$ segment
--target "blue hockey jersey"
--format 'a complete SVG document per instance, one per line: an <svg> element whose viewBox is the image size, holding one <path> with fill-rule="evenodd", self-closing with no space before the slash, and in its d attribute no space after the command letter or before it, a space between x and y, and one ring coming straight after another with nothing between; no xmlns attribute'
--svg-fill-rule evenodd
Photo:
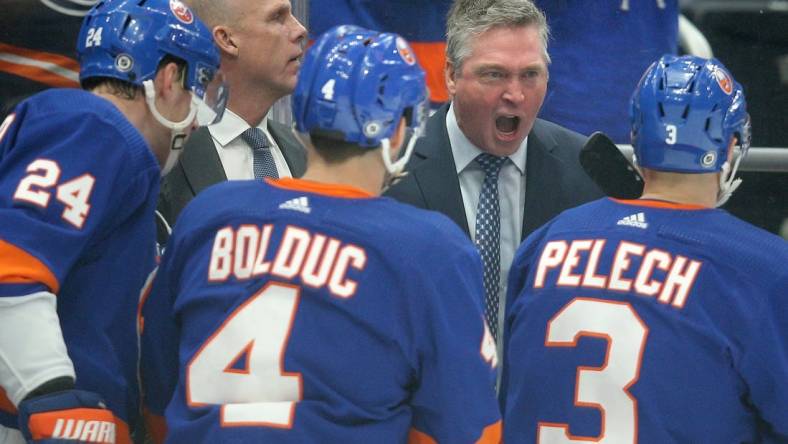
<svg viewBox="0 0 788 444"><path fill-rule="evenodd" d="M181 214L149 295L143 304L142 371L146 407L152 415L165 416L168 442L337 442L496 442L500 435L500 421L494 389L495 345L483 322L481 262L472 243L448 218L385 199L373 197L355 188L290 179L271 181L234 181L218 184L199 194Z"/></svg>
<svg viewBox="0 0 788 444"><path fill-rule="evenodd" d="M137 381L137 344L136 316L141 288L154 267L155 241L154 211L158 193L159 171L158 163L141 135L110 102L91 93L79 90L53 89L38 94L19 105L2 126L0 138L0 298L26 295L40 291L49 291L57 296L57 312L65 342L76 372L76 387L100 394L115 415L132 425L139 408ZM16 426L15 412L8 408L0 416L0 424Z"/></svg>
<svg viewBox="0 0 788 444"><path fill-rule="evenodd" d="M545 12L552 35L548 47L552 60L547 94L539 116L588 136L595 131L604 131L617 143L629 143L629 99L644 71L664 53L677 53L679 0L535 0L535 4Z"/></svg>
<svg viewBox="0 0 788 444"><path fill-rule="evenodd" d="M788 247L784 240L740 221L724 211L645 200L623 201L604 199L567 211L530 236L518 251L510 274L506 332L507 338L502 392L506 442L569 442L566 438L620 442L685 443L784 442L788 439Z"/></svg>

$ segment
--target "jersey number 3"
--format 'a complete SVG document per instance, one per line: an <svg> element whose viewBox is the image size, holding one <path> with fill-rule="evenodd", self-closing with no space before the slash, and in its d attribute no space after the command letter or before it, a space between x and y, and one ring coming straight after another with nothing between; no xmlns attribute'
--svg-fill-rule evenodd
<svg viewBox="0 0 788 444"><path fill-rule="evenodd" d="M37 159L29 164L26 170L27 175L21 180L14 194L14 200L30 203L45 209L50 202L52 188L56 187L56 197L65 207L61 215L64 220L76 228L81 229L91 208L89 201L95 181L94 177L87 173L58 185L61 174L61 170L57 162L47 159Z"/></svg>
<svg viewBox="0 0 788 444"><path fill-rule="evenodd" d="M629 303L582 298L576 298L564 307L548 323L545 345L549 347L576 347L579 336L589 336L604 339L608 342L605 363L600 368L578 367L574 405L600 409L602 421L600 437L577 437L569 434L569 424L561 424L540 422L538 428L538 443L586 443L591 442L608 443L637 443L637 401L627 390L638 380L642 356L649 330Z"/></svg>
<svg viewBox="0 0 788 444"><path fill-rule="evenodd" d="M244 426L291 427L296 402L300 401L302 394L301 377L300 373L288 373L283 370L284 355L300 298L300 288L279 283L270 283L232 312L205 342L192 358L186 370L186 382L187 402L192 408L213 404L221 405L221 425L225 427Z"/></svg>

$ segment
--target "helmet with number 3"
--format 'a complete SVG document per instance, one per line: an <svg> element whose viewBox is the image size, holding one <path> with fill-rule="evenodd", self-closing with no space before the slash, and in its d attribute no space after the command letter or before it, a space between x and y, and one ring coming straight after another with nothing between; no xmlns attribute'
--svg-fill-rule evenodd
<svg viewBox="0 0 788 444"><path fill-rule="evenodd" d="M394 33L379 33L355 26L337 26L323 34L307 52L292 99L295 130L305 134L315 134L372 148L383 145L387 169L393 173L403 168L418 137L422 134L428 113L428 94L425 83L425 75L415 58L413 50L403 38ZM402 117L406 118L407 127L411 133L405 153L397 162L391 163L388 154L390 140Z"/></svg>
<svg viewBox="0 0 788 444"><path fill-rule="evenodd" d="M728 70L717 59L705 59L694 56L681 56L665 55L652 65L643 76L631 99L630 113L635 161L639 166L660 171L687 173L706 173L722 171L717 206L724 204L742 181L735 176L741 160L746 154L750 144L750 121L741 84L735 82ZM734 136L739 141L730 160L729 147Z"/></svg>
<svg viewBox="0 0 788 444"><path fill-rule="evenodd" d="M631 100L632 141L638 165L655 170L691 173L703 173L721 171L727 159L728 148L732 139L735 135L744 151L749 147L749 121L742 86L734 81L727 69L716 59L709 60L693 56L678 56L666 55L652 65L643 76Z"/></svg>
<svg viewBox="0 0 788 444"><path fill-rule="evenodd" d="M186 63L184 85L203 105L197 114L199 124L207 124L220 118L227 98L227 88L217 74L221 61L210 31L190 9L178 0L105 0L96 4L84 18L77 42L77 49L80 66L80 81L96 77L115 78L141 87L155 78L160 63L168 55Z"/></svg>

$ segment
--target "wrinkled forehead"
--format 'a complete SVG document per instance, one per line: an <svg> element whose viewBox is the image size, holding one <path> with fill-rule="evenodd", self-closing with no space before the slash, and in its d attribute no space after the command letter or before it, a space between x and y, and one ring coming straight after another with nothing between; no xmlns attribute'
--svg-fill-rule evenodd
<svg viewBox="0 0 788 444"><path fill-rule="evenodd" d="M538 43L538 48L541 52L546 50L546 36L543 36L540 29L537 24L529 24L525 25L493 25L484 29L480 29L470 33L466 43L467 49L475 49L481 45L480 50L484 51L484 45L496 42L510 42L523 44L523 39L528 38L535 37Z"/></svg>
<svg viewBox="0 0 788 444"><path fill-rule="evenodd" d="M235 19L239 19L243 17L251 17L258 18L263 15L274 14L278 12L285 13L289 13L292 9L290 0L224 0L235 17Z"/></svg>
<svg viewBox="0 0 788 444"><path fill-rule="evenodd" d="M466 42L463 64L472 58L477 62L497 60L502 63L524 65L534 65L546 68L549 62L544 42L536 25L522 25L518 26L506 25L497 25L480 32L470 34Z"/></svg>

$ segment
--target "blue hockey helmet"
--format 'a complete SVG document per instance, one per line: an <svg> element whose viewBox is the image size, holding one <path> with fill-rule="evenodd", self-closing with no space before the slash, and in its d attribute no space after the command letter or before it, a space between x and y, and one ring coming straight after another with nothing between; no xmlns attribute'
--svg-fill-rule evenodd
<svg viewBox="0 0 788 444"><path fill-rule="evenodd" d="M219 52L214 44L211 32L195 14L179 0L105 0L97 3L84 18L77 42L77 49L80 66L80 81L95 77L114 78L139 86L154 78L161 62L167 56L174 57L186 63L185 87L194 93L211 112L205 113L203 107L197 117L200 124L207 124L220 119L227 99L227 89L218 73L220 62Z"/></svg>
<svg viewBox="0 0 788 444"><path fill-rule="evenodd" d="M704 173L720 171L730 168L727 164L730 141L735 135L740 143L735 164L745 155L750 143L750 130L745 98L741 85L734 80L728 70L717 59L705 59L694 56L682 56L664 55L646 71L632 97L630 111L632 130L632 140L637 164L642 167L662 171L689 173Z"/></svg>
<svg viewBox="0 0 788 444"><path fill-rule="evenodd" d="M331 29L322 35L308 50L301 68L297 85L292 97L292 105L296 131L307 134L314 133L371 148L384 147L384 160L389 171L393 173L403 168L417 139L423 132L428 114L428 92L426 88L424 72L418 64L413 51L405 39L395 33L379 33L355 26L343 25ZM388 140L394 133L402 117L406 118L407 127L410 132L409 143L403 156L395 163L389 163Z"/></svg>

